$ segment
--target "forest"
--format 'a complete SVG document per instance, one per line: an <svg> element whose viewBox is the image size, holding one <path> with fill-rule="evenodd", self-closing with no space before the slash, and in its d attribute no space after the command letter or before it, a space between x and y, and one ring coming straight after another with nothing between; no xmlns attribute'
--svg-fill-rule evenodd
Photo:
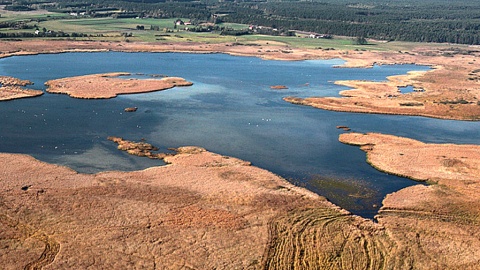
<svg viewBox="0 0 480 270"><path fill-rule="evenodd" d="M284 33L293 30L305 31L328 35L337 35L391 41L403 41L449 43L472 44L480 44L480 0L463 1L459 0L429 0L425 1L403 0L390 1L374 0L311 0L307 1L285 0L203 0L196 1L186 0L125 0L121 1L107 0L57 0L53 1L41 0L21 0L19 1L1 1L0 5L5 5L5 9L14 10L24 10L41 8L57 12L83 12L89 16L120 16L117 11L120 10L126 16L133 16L157 18L188 18L200 21L240 23L244 24L265 26L277 29Z"/></svg>

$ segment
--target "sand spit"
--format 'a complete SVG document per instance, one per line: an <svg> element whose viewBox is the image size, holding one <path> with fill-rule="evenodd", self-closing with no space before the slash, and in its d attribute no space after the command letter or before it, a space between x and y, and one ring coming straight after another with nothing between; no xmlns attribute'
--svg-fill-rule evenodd
<svg viewBox="0 0 480 270"><path fill-rule="evenodd" d="M358 133L346 133L340 135L340 141L344 143L361 146L361 149L367 152L368 162L378 169L386 172L421 181L431 181L451 187L456 186L462 183L473 181L478 183L474 185L465 189L470 190L475 186L480 183L480 145L431 144L425 143L411 139L375 133L362 134Z"/></svg>
<svg viewBox="0 0 480 270"><path fill-rule="evenodd" d="M267 171L251 166L249 162L212 153L197 147L182 147L177 149L177 154L165 157L167 165L134 172L105 172L92 175L77 173L65 167L44 163L26 155L0 154L0 242L2 249L0 260L4 269L86 269L160 268L165 269L291 269L470 269L474 269L480 263L479 216L457 203L458 192L439 186L410 188L419 196L396 200L406 190L388 196L377 223L352 215L328 202L324 198L298 187ZM447 194L447 200L442 201L443 208L431 208L426 195L437 196ZM466 212L448 212L453 207Z"/></svg>
<svg viewBox="0 0 480 270"><path fill-rule="evenodd" d="M15 78L7 76L0 76L0 101L12 100L15 99L38 96L43 94L43 91L37 90L28 89L23 87L24 86L32 84L33 83L27 80L22 80Z"/></svg>
<svg viewBox="0 0 480 270"><path fill-rule="evenodd" d="M172 88L178 86L190 86L193 84L181 78L175 77L166 77L159 79L145 79L123 78L119 76L128 76L132 74L128 73L118 73L111 73L87 75L57 79L48 81L45 84L49 93L56 93L67 94L72 97L76 98L93 99L100 99L113 98L120 94L128 94L143 93L163 90Z"/></svg>

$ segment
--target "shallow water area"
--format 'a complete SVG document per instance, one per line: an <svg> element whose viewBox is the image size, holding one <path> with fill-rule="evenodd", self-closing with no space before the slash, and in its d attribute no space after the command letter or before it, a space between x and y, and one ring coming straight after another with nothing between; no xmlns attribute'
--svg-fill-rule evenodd
<svg viewBox="0 0 480 270"><path fill-rule="evenodd" d="M408 86L404 87L399 87L399 91L403 94L405 94L414 92L414 90L413 86Z"/></svg>
<svg viewBox="0 0 480 270"><path fill-rule="evenodd" d="M219 54L137 53L72 53L15 57L0 59L0 74L33 81L31 88L45 90L44 82L52 79L97 73L128 72L141 78L154 74L182 77L195 84L190 87L179 87L159 92L131 95L123 95L107 100L81 100L62 95L47 93L41 97L4 102L0 103L0 152L25 153L45 161L66 165L80 172L91 173L106 170L136 170L163 164L159 161L131 156L116 149L116 145L106 139L109 135L137 141L142 139L162 149L190 145L200 146L217 153L251 161L254 165L274 172L297 184L327 197L335 203L353 212L366 217L373 217L386 194L416 183L410 180L392 176L377 171L365 162L365 155L359 148L338 143L338 135L344 131L336 129L336 125L345 125L357 132L380 132L413 138L429 142L469 143L480 144L480 139L469 135L478 134L480 128L476 123L412 117L372 115L332 112L287 103L281 99L286 96L338 96L338 92L347 88L332 83L337 80L362 80L383 81L387 76L405 74L411 70L427 70L428 67L408 65L377 66L370 69L349 69L332 67L342 64L342 60L288 61L267 61L252 57L237 57ZM135 113L124 113L125 107L139 107ZM288 89L269 89L273 85L286 85Z"/></svg>

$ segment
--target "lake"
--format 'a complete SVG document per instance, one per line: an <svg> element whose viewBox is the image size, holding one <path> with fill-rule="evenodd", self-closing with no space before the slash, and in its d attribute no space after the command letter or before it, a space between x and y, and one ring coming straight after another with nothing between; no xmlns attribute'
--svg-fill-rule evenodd
<svg viewBox="0 0 480 270"><path fill-rule="evenodd" d="M30 88L45 90L44 82L51 79L97 73L116 72L129 72L139 77L157 74L182 77L195 84L190 87L175 88L159 92L122 96L106 100L91 100L73 99L66 95L46 94L41 97L0 102L0 152L25 153L44 161L65 165L83 173L92 173L108 170L136 170L164 164L160 161L131 156L116 149L116 144L106 139L109 135L137 141L143 139L162 149L190 145L201 146L210 151L251 161L253 165L269 170L300 186L310 189L353 213L372 218L376 213L385 195L417 182L379 172L365 162L365 153L355 147L338 143L338 135L345 131L336 129L337 125L349 126L354 132L379 132L418 139L426 142L480 144L480 130L478 123L403 116L394 116L332 112L287 103L281 99L286 96L338 96L338 92L347 88L332 84L337 80L364 80L383 81L387 76L403 74L411 70L427 70L429 67L408 65L376 66L370 69L332 68L342 64L343 60L273 61L250 57L238 57L220 54L136 53L109 52L105 53L71 53L13 57L0 59L0 75L11 76L35 82ZM124 107L139 107L136 113L124 113ZM271 90L271 85L285 85L289 89Z"/></svg>

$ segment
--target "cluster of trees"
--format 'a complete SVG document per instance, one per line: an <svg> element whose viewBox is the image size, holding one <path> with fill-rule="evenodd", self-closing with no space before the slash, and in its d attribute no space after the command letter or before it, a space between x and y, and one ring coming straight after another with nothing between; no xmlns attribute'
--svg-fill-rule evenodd
<svg viewBox="0 0 480 270"><path fill-rule="evenodd" d="M81 13L96 17L105 16L136 17L169 18L186 17L196 19L205 19L211 17L211 12L204 3L189 0L185 1L177 0L173 1L157 0L127 0L123 1L105 0L57 0L50 3L45 3L39 6L53 12L63 12L68 13L72 12ZM117 13L118 10L123 10L122 14Z"/></svg>
<svg viewBox="0 0 480 270"><path fill-rule="evenodd" d="M24 5L8 5L3 9L11 11L29 11L34 10L28 6Z"/></svg>
<svg viewBox="0 0 480 270"><path fill-rule="evenodd" d="M29 32L8 32L6 33L0 32L0 38L23 38L44 37L60 37L67 38L84 37L88 37L89 35L82 33L75 33L77 32L70 33L66 33L62 31L47 31L43 32L41 31L37 33Z"/></svg>
<svg viewBox="0 0 480 270"><path fill-rule="evenodd" d="M6 21L8 22L0 22L0 29L4 28L21 29L32 29L36 27L27 23L23 22L19 22L13 21L15 22L10 22Z"/></svg>
<svg viewBox="0 0 480 270"><path fill-rule="evenodd" d="M445 42L471 44L480 44L480 0L466 1L452 1L440 0L418 1L402 0L385 2L385 1L364 0L359 2L364 4L353 4L343 1L325 0L321 2L305 2L295 1L252 3L225 3L224 7L228 6L230 13L222 19L229 22L252 23L279 28L293 29L326 34L373 38L383 40L395 40L425 42Z"/></svg>
<svg viewBox="0 0 480 270"><path fill-rule="evenodd" d="M374 0L250 0L127 0L120 1L110 0L57 0L50 2L46 0L24 0L15 1L16 5L30 8L38 6L52 10L66 12L85 12L92 16L112 16L114 11L119 9L124 12L115 16L126 16L162 18L177 18L181 17L211 22L214 17L218 21L260 25L276 29L280 29L286 33L290 30L298 30L314 32L321 34L338 35L372 38L376 39L427 42L443 42L473 44L480 44L480 0L461 1L443 0L398 0L394 1ZM16 8L8 1L2 1L7 4L6 8ZM212 16L215 14L222 14L222 16Z"/></svg>

